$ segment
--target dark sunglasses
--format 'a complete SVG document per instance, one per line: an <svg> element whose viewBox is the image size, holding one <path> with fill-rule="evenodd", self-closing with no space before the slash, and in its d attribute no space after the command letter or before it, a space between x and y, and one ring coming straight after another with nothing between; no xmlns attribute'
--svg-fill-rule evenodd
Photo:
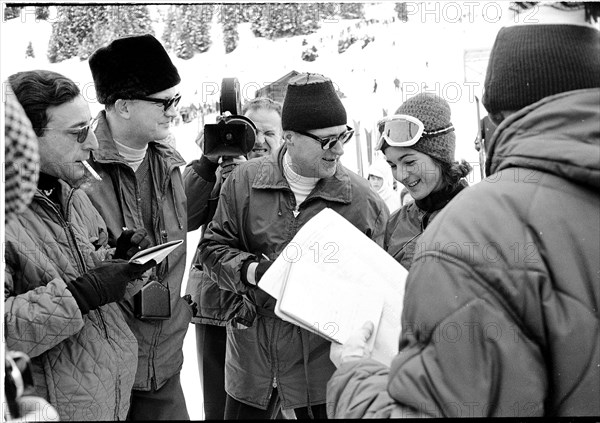
<svg viewBox="0 0 600 423"><path fill-rule="evenodd" d="M292 131L299 134L310 138L320 143L323 150L327 150L334 146L336 142L341 142L343 146L351 139L354 133L354 129L346 125L346 130L340 134L322 138L310 133L297 130Z"/></svg>
<svg viewBox="0 0 600 423"><path fill-rule="evenodd" d="M89 123L89 124L82 127L76 128L53 128L49 127L37 128L35 129L54 130L61 130L65 131L70 134L76 135L76 139L78 143L83 144L87 138L90 128L94 130L98 121L98 118L92 118Z"/></svg>
<svg viewBox="0 0 600 423"><path fill-rule="evenodd" d="M169 99L164 99L149 97L135 97L134 99L162 104L164 108L164 112L165 112L169 111L167 110L172 106L176 108L181 99L181 95L179 94L178 94L173 97Z"/></svg>

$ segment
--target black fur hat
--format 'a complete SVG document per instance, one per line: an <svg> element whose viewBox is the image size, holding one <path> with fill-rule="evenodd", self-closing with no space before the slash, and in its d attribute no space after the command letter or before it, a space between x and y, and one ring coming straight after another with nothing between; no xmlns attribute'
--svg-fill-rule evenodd
<svg viewBox="0 0 600 423"><path fill-rule="evenodd" d="M89 60L89 64L93 77L96 90L97 100L102 104L111 104L120 98L125 99L148 95L159 92L177 85L181 80L177 70L161 43L151 35L147 34L139 36L129 36L112 41L108 46L100 48L93 53Z"/></svg>

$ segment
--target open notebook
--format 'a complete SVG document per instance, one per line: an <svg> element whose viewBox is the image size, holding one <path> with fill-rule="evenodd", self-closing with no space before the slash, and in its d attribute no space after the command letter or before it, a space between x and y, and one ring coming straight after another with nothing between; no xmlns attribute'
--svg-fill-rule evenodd
<svg viewBox="0 0 600 423"><path fill-rule="evenodd" d="M385 251L335 211L326 208L306 223L261 279L259 287L277 299L275 313L281 318L320 335L333 342L343 343L368 320L375 324L374 336L370 338L371 357L389 366L398 349L404 289L407 271Z"/></svg>
<svg viewBox="0 0 600 423"><path fill-rule="evenodd" d="M129 263L144 264L149 261L154 259L158 265L161 261L176 248L183 243L183 240L175 240L162 244L151 247L144 250L140 251L130 258Z"/></svg>

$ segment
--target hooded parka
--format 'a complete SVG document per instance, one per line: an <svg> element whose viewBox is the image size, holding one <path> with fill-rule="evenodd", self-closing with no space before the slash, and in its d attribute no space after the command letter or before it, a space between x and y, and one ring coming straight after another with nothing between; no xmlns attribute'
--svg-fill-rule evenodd
<svg viewBox="0 0 600 423"><path fill-rule="evenodd" d="M487 162L487 179L463 192L443 210L421 237L426 247L415 255L406 286L399 353L389 369L371 359L345 363L335 373L328 385L329 417L413 417L425 415L461 417L488 416L600 416L600 220L600 88L567 92L547 97L510 115L497 129L492 139Z"/></svg>
<svg viewBox="0 0 600 423"><path fill-rule="evenodd" d="M238 329L228 325L228 331L225 381L227 393L242 403L266 409L273 389L277 387L284 409L296 408L325 403L325 389L327 381L335 369L329 358L330 341L282 320L274 314L275 299L256 287L250 287L241 281L241 268L247 259L257 259L263 255L274 261L302 226L325 207L335 210L381 246L384 229L389 213L382 199L370 189L367 181L338 164L336 172L332 177L320 180L304 202L297 208L294 194L283 174L282 160L286 150L284 145L276 154L242 163L229 175L222 188L216 213L199 245L200 256L204 269L220 287L243 295L256 310L256 319L249 329Z"/></svg>
<svg viewBox="0 0 600 423"><path fill-rule="evenodd" d="M83 316L66 284L94 267L107 256L105 223L82 190L73 189L60 180L61 189L60 196L62 210L38 190L29 209L7 221L5 239L5 307L4 316L6 347L10 350L22 351L31 357L35 394L44 398L56 408L62 421L123 420L127 417L137 362L137 342L116 303L105 304Z"/></svg>

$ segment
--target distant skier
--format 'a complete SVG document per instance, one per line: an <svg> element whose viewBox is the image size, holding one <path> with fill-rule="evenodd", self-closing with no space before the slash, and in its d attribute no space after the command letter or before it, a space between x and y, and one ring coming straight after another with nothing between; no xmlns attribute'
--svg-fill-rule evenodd
<svg viewBox="0 0 600 423"><path fill-rule="evenodd" d="M376 79L374 79L373 92L374 93L376 93L378 84L377 83Z"/></svg>
<svg viewBox="0 0 600 423"><path fill-rule="evenodd" d="M400 87L400 79L399 81L398 77L395 77L394 81L393 81L395 88L396 91L398 91Z"/></svg>

